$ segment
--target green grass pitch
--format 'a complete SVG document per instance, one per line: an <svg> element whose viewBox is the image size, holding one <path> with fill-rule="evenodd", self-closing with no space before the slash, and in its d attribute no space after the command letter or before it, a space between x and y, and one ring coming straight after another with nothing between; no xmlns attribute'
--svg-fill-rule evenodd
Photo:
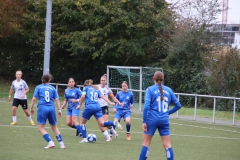
<svg viewBox="0 0 240 160"><path fill-rule="evenodd" d="M43 149L47 144L38 131L36 126L30 126L30 125L20 106L17 112L18 120L18 125L14 126L8 125L12 122L11 113L11 102L0 101L0 160L54 160L72 160L76 159L85 160L124 160L137 160L141 149L142 134L141 125L141 115L136 114L132 114L132 126L131 131L132 141L126 141L125 126L124 121L120 121L123 126L123 131L116 129L119 134L119 138L115 139L111 142L106 142L102 133L100 132L94 117L92 117L90 121L87 122L87 132L97 134L97 143L87 143L83 144L79 143L80 139L75 136L75 130L68 127L65 122L65 109L63 112L63 117L58 119L58 126L63 137L64 142L67 148L63 150L59 148L59 144L56 140L54 135L48 125L46 125L48 131L56 145L54 149ZM225 126L212 124L200 123L193 121L187 121L176 119L171 119L171 140L175 155L175 160L240 160L240 127ZM150 152L148 160L165 160L165 153L160 138L156 132L150 148ZM36 123L36 114L32 117ZM109 118L113 119L113 113L111 113ZM37 109L35 106L35 114Z"/></svg>

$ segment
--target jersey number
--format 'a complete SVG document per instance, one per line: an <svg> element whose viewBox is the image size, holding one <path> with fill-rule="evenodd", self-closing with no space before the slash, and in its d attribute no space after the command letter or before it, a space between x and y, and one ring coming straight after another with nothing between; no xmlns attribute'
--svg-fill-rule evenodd
<svg viewBox="0 0 240 160"><path fill-rule="evenodd" d="M167 112L168 110L168 104L167 101L168 103L168 98L166 97L165 96L163 101L161 101L161 97L159 96L156 101L158 101L158 108L159 112Z"/></svg>
<svg viewBox="0 0 240 160"><path fill-rule="evenodd" d="M92 102L93 101L97 101L98 99L98 93L93 91L91 92L90 93Z"/></svg>
<svg viewBox="0 0 240 160"><path fill-rule="evenodd" d="M48 102L50 102L50 96L49 91L45 91L45 100Z"/></svg>

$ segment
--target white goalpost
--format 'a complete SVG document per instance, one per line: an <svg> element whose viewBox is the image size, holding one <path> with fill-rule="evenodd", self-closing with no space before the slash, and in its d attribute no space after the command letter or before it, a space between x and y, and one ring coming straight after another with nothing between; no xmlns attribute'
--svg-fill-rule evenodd
<svg viewBox="0 0 240 160"><path fill-rule="evenodd" d="M139 107L139 110L142 110L142 105L144 97L143 98L143 93L149 86L153 85L153 83L152 78L155 72L156 71L160 71L164 72L162 68L148 67L143 67L123 66L114 66L108 65L107 68L107 72L108 86L114 90L118 90L117 91L121 90L121 85L123 81L127 81L129 86L129 89L133 92L135 103L138 103Z"/></svg>

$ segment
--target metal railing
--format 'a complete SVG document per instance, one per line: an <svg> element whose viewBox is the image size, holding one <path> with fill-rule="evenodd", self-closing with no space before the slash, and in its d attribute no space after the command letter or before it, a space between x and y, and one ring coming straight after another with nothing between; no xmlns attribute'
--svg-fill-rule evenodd
<svg viewBox="0 0 240 160"><path fill-rule="evenodd" d="M215 123L216 105L216 100L219 99L224 99L233 100L233 112L232 125L236 126L235 125L237 102L236 102L238 99L240 103L240 98L234 97L226 97L222 96L206 95L195 94L179 93L175 93L180 101L180 96L188 96L195 97L194 112L193 120L196 120L198 104L198 97L211 98L213 98L213 109L212 122ZM56 90L58 90L58 87L61 86L66 86L67 88L67 84L53 83L49 83L52 85L56 86ZM142 90L128 89L133 92L138 92L145 93L145 90ZM114 90L118 92L119 91L123 89L119 88L112 88L110 89ZM81 85L78 85L79 89L83 88L85 86ZM142 100L139 99L139 102L137 103L142 104ZM179 118L179 112L177 112L177 118ZM143 108L139 107L139 111L140 110ZM142 105L138 105L140 106Z"/></svg>

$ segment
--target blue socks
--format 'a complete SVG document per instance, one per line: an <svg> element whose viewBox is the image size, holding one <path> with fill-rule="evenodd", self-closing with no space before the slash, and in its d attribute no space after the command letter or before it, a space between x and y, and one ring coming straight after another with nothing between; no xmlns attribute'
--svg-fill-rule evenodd
<svg viewBox="0 0 240 160"><path fill-rule="evenodd" d="M110 135L112 135L113 134L111 129L110 131ZM112 126L115 131L116 126L114 126L116 125Z"/></svg>
<svg viewBox="0 0 240 160"><path fill-rule="evenodd" d="M60 142L62 141L62 137L60 133L57 137L56 135L56 139L59 141L57 142Z"/></svg>
<svg viewBox="0 0 240 160"><path fill-rule="evenodd" d="M166 149L166 154L167 160L174 160L174 156L173 149L171 148L166 148L165 151Z"/></svg>
<svg viewBox="0 0 240 160"><path fill-rule="evenodd" d="M52 140L49 134L47 133L48 134L44 134L43 137L47 142L50 142Z"/></svg>
<svg viewBox="0 0 240 160"><path fill-rule="evenodd" d="M139 160L146 160L148 158L149 150L146 146L142 146L141 152L139 158Z"/></svg>
<svg viewBox="0 0 240 160"><path fill-rule="evenodd" d="M76 126L77 131L79 134L82 133L81 128L81 126L79 125Z"/></svg>
<svg viewBox="0 0 240 160"><path fill-rule="evenodd" d="M126 124L126 129L127 133L130 133L131 124Z"/></svg>
<svg viewBox="0 0 240 160"><path fill-rule="evenodd" d="M87 138L87 137L86 133L87 134L86 130L86 126L85 125L81 125L80 128L81 133L80 131L81 134L82 132L82 138Z"/></svg>
<svg viewBox="0 0 240 160"><path fill-rule="evenodd" d="M108 121L104 122L103 126L104 124L104 127L111 126L115 126L113 122L114 121Z"/></svg>

